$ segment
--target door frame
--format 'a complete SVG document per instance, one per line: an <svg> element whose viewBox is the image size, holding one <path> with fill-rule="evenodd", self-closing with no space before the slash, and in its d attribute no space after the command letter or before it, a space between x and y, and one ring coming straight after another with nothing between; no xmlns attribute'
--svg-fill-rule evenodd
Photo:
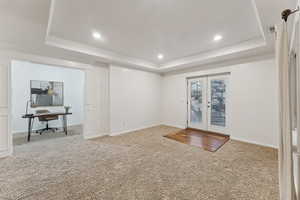
<svg viewBox="0 0 300 200"><path fill-rule="evenodd" d="M9 139L10 139L9 143L11 147L12 154L13 152L14 147L13 142L12 121L12 89L13 91L12 84L12 79L11 81L12 75L12 65L13 61L18 61L36 64L46 65L50 67L62 68L66 68L79 70L84 73L84 87L83 91L84 95L83 102L83 113L82 134L83 138L85 138L86 122L86 117L87 111L86 107L87 97L86 93L87 91L87 70L90 68L86 66L88 65L77 65L77 63L72 63L76 65L71 66L60 64L52 62L47 62L47 58L45 61L37 61L28 59L24 59L14 58L10 60L8 72L9 72L8 84L9 88L9 116Z"/></svg>
<svg viewBox="0 0 300 200"><path fill-rule="evenodd" d="M230 71L226 71L224 72L216 73L202 74L204 75L186 77L186 106L186 128L191 128L206 131L211 132L215 132L223 134L223 132L225 132L226 135L230 135L229 130L230 121L231 113L231 106L230 102L231 96L230 98L231 93L230 86L230 81L231 73ZM202 78L206 77L208 80L210 77L214 77L217 76L226 76L228 80L227 79L227 83L229 86L227 90L226 107L226 126L223 131L219 131L218 129L210 130L208 130L208 124L206 129L204 129L194 128L189 126L189 93L190 95L189 88L189 80ZM207 123L209 119L207 115ZM206 91L207 94L205 95L208 95L208 92Z"/></svg>
<svg viewBox="0 0 300 200"><path fill-rule="evenodd" d="M5 80L3 80L7 87L2 87L5 89L7 101L5 105L0 105L0 110L3 111L0 115L3 119L5 117L7 120L5 129L7 134L7 147L3 147L0 151L0 158L12 155L14 151L12 130L11 121L12 115L11 94L12 96L11 89L12 91L11 82L11 75L12 61L17 60L27 62L32 62L32 63L48 65L58 67L77 69L83 71L85 75L84 86L84 110L83 133L83 139L89 139L88 130L86 130L86 125L89 121L88 116L90 114L87 114L93 105L90 104L91 99L89 99L87 94L88 90L87 85L90 78L88 78L88 74L93 74L92 70L97 66L66 60L47 57L34 55L30 54L26 54L14 51L0 51L0 63L2 66L0 70L7 70L6 76L4 76L8 78ZM8 114L2 114L6 112Z"/></svg>

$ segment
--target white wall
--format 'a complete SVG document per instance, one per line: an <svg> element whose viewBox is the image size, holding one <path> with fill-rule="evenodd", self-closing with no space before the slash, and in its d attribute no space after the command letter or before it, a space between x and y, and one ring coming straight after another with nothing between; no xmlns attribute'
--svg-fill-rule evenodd
<svg viewBox="0 0 300 200"><path fill-rule="evenodd" d="M109 68L107 65L102 67L94 67L86 71L86 117L84 125L84 137L87 139L98 137L106 135L109 135L110 131L110 122L109 91Z"/></svg>
<svg viewBox="0 0 300 200"><path fill-rule="evenodd" d="M68 117L68 125L77 125L82 124L84 117L84 74L83 70L67 68L44 65L21 61L13 61L11 68L12 106L12 132L14 133L27 131L27 120L20 117L25 114L26 103L30 98L30 80L44 80L64 82L64 104L72 107L71 111L73 114ZM38 109L47 109L51 111L64 111L64 107L41 107L33 109L29 107L29 112L34 113ZM59 120L49 122L49 125L53 127L61 127L63 123ZM35 120L33 129L43 128L45 125L42 124Z"/></svg>
<svg viewBox="0 0 300 200"><path fill-rule="evenodd" d="M162 120L164 124L184 128L186 127L187 109L186 78L191 77L226 72L230 72L230 85L229 98L230 104L228 108L229 117L228 132L231 136L231 138L240 140L274 147L278 147L278 135L279 131L278 126L278 73L274 60L269 60L259 61L221 68L176 74L164 75L162 82Z"/></svg>
<svg viewBox="0 0 300 200"><path fill-rule="evenodd" d="M123 68L116 66L110 66L110 122L111 134L114 135L142 128L153 126L160 124L161 87L161 76L154 73L130 69Z"/></svg>

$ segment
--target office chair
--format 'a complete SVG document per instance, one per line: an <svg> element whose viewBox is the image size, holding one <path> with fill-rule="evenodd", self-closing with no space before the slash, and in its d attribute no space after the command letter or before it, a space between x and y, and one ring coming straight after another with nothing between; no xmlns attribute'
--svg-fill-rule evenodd
<svg viewBox="0 0 300 200"><path fill-rule="evenodd" d="M44 115L46 116L39 116L38 119L40 122L46 122L46 128L41 129L36 131L36 133L39 133L40 135L44 132L50 130L52 130L54 133L57 129L58 131L58 128L50 128L49 125L49 121L56 120L58 120L58 116L48 116ZM47 110L38 110L37 109L36 114L42 114L51 113Z"/></svg>

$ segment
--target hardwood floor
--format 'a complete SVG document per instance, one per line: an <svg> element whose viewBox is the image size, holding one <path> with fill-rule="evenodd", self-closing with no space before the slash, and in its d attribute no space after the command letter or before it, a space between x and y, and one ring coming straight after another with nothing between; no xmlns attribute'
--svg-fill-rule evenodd
<svg viewBox="0 0 300 200"><path fill-rule="evenodd" d="M211 152L215 152L227 142L230 138L230 136L206 131L191 129L186 129L179 132L170 134L165 136L164 137L175 140L182 143L199 147Z"/></svg>

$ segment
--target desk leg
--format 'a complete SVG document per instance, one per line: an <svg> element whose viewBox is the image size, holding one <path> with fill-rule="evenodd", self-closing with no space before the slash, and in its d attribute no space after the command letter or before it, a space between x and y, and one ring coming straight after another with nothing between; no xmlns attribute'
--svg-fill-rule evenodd
<svg viewBox="0 0 300 200"><path fill-rule="evenodd" d="M27 141L30 142L31 133L32 127L32 119L30 116L28 119L28 134Z"/></svg>
<svg viewBox="0 0 300 200"><path fill-rule="evenodd" d="M68 134L67 129L67 115L63 115L63 123L64 131L66 135Z"/></svg>

